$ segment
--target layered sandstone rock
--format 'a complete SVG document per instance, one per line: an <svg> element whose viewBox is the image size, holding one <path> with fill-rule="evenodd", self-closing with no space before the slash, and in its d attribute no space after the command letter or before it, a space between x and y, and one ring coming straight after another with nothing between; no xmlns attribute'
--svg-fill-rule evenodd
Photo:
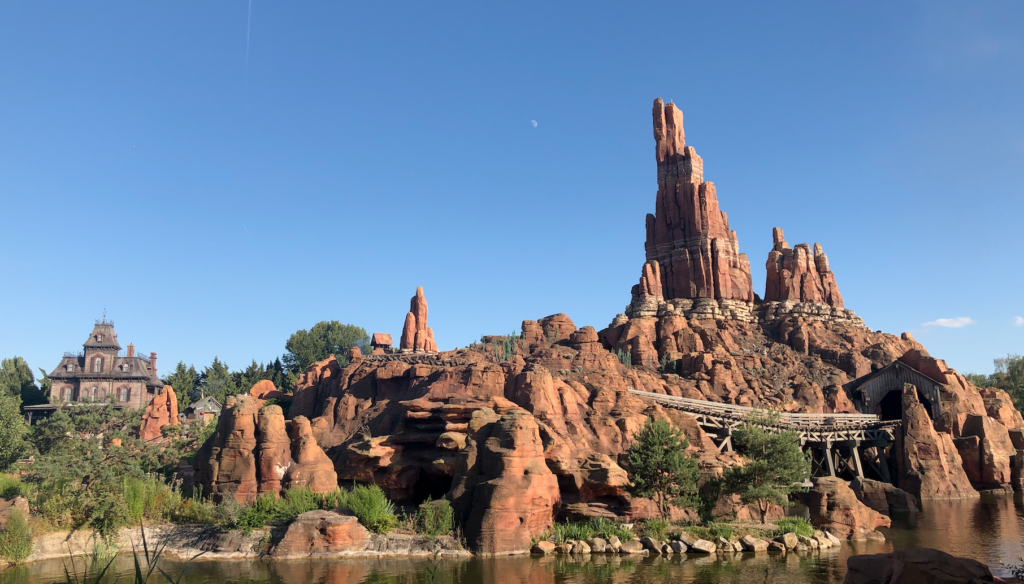
<svg viewBox="0 0 1024 584"><path fill-rule="evenodd" d="M180 422L176 395L171 385L165 385L160 392L156 394L144 412L139 432L140 439L147 441L156 441L162 439L162 427L167 426L178 426Z"/></svg>
<svg viewBox="0 0 1024 584"><path fill-rule="evenodd" d="M806 302L822 304L837 308L844 308L843 300L833 274L829 267L828 259L819 243L815 243L812 252L811 247L804 243L799 244L794 248L790 248L784 238L783 229L776 227L773 231L773 249L769 254L766 266L767 274L764 302Z"/></svg>
<svg viewBox="0 0 1024 584"><path fill-rule="evenodd" d="M672 102L666 106L660 98L654 102L653 114L658 183L655 213L646 215L647 236L645 246L648 263L642 280L647 291L655 293L659 279L664 299L689 299L734 300L748 303L753 301L749 262L745 254L741 254L735 232L730 230L727 216L719 208L714 184L703 180L703 162L692 147L686 146L682 113ZM660 266L660 276L652 273Z"/></svg>
<svg viewBox="0 0 1024 584"><path fill-rule="evenodd" d="M422 287L420 285L410 303L410 311L407 313L400 342L400 348L404 351L437 352L437 348L433 331L427 324L428 318L428 308Z"/></svg>
<svg viewBox="0 0 1024 584"><path fill-rule="evenodd" d="M279 405L261 407L262 401L247 395L229 397L214 433L198 451L195 461L195 481L203 486L203 492L217 500L232 497L242 504L252 502L259 494L299 486L307 486L316 492L328 492L337 488L337 479L332 463L313 438L308 421L301 417L286 423Z"/></svg>
<svg viewBox="0 0 1024 584"><path fill-rule="evenodd" d="M354 516L340 514L334 511L315 510L301 514L287 526L284 534L270 552L271 557L280 559L336 556L346 552L353 553L363 552L370 539L370 534L358 521Z"/></svg>
<svg viewBox="0 0 1024 584"><path fill-rule="evenodd" d="M891 527L891 522L889 517L880 513L861 502L844 480L834 477L824 477L815 480L815 485L805 496L810 514L811 524L827 530L840 538L853 539L864 539L879 527Z"/></svg>
<svg viewBox="0 0 1024 584"><path fill-rule="evenodd" d="M538 427L534 417L523 411L513 410L494 420L483 411L477 412L471 425L475 431L466 448L460 451L455 470L455 479L449 495L457 512L465 517L466 535L474 549L486 553L501 554L529 551L532 539L551 526L558 501L558 480L546 465Z"/></svg>
<svg viewBox="0 0 1024 584"><path fill-rule="evenodd" d="M259 381L250 388L249 393L254 399L266 401L271 399L286 400L291 398L291 396L278 390L272 381L265 379Z"/></svg>
<svg viewBox="0 0 1024 584"><path fill-rule="evenodd" d="M978 493L972 487L963 467L963 463L950 434L936 431L926 409L919 401L916 387L906 383L903 390L902 405L903 409L902 426L897 433L893 451L899 454L898 462L900 487L921 499L932 498L960 498L977 497Z"/></svg>
<svg viewBox="0 0 1024 584"><path fill-rule="evenodd" d="M961 438L953 440L963 460L963 467L972 484L980 488L990 488L1011 484L1011 460L1017 454L1006 427L987 415L967 415L961 431Z"/></svg>

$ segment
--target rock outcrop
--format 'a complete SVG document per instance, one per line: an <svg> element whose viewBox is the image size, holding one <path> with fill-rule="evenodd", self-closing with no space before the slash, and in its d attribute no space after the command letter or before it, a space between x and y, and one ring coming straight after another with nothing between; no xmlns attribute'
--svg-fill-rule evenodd
<svg viewBox="0 0 1024 584"><path fill-rule="evenodd" d="M823 477L815 480L815 485L805 495L810 515L811 523L817 527L827 530L841 539L864 539L879 527L891 527L891 522L889 517L880 513L861 502L843 479L832 477Z"/></svg>
<svg viewBox="0 0 1024 584"><path fill-rule="evenodd" d="M517 408L496 419L496 414L483 410L476 412L470 424L470 431L475 430L466 447L460 451L455 470L455 479L449 495L457 512L465 518L466 535L473 548L485 553L502 554L528 551L532 540L551 525L559 499L557 478L546 466L538 425L533 416Z"/></svg>
<svg viewBox="0 0 1024 584"><path fill-rule="evenodd" d="M860 501L872 509L884 515L889 515L894 511L920 511L920 504L915 496L887 482L858 478L853 480L849 486Z"/></svg>
<svg viewBox="0 0 1024 584"><path fill-rule="evenodd" d="M438 350L434 337L433 330L427 326L428 316L428 308L422 286L419 286L410 302L410 311L407 313L400 342L400 349L404 351L434 352Z"/></svg>
<svg viewBox="0 0 1024 584"><path fill-rule="evenodd" d="M988 567L975 560L953 556L941 551L929 548L913 548L886 554L875 554L855 555L848 558L844 584L979 584L996 581Z"/></svg>
<svg viewBox="0 0 1024 584"><path fill-rule="evenodd" d="M961 437L953 440L958 452L961 456L964 469L971 484L980 489L997 488L1011 483L1011 461L1017 452L1010 438L1008 429L1002 424L987 415L967 415L961 430Z"/></svg>
<svg viewBox="0 0 1024 584"><path fill-rule="evenodd" d="M178 426L180 422L176 395L171 385L165 385L153 398L149 405L145 409L139 431L139 438L146 441L157 441L162 439L162 428L166 426Z"/></svg>
<svg viewBox="0 0 1024 584"><path fill-rule="evenodd" d="M829 267L828 259L820 244L815 243L813 249L805 243L798 244L795 248L790 248L784 238L783 229L776 227L773 231L773 249L769 254L766 266L767 274L764 302L792 302L797 303L806 302L822 304L837 308L844 308L843 300L833 274Z"/></svg>
<svg viewBox="0 0 1024 584"><path fill-rule="evenodd" d="M279 493L282 489L306 485L316 492L328 492L337 488L337 476L333 469L333 464L313 438L309 422L301 416L286 423L280 406L272 405L261 407L262 402L247 395L229 397L215 432L199 450L195 460L195 481L203 486L203 492L218 500L231 496L241 503L250 503L260 494L268 492Z"/></svg>
<svg viewBox="0 0 1024 584"><path fill-rule="evenodd" d="M900 487L921 499L934 498L962 498L977 497L978 493L972 487L964 470L962 460L949 433L936 431L926 409L919 401L916 387L906 383L903 389L902 404L903 409L902 426L896 433L894 449L900 456L898 460Z"/></svg>
<svg viewBox="0 0 1024 584"><path fill-rule="evenodd" d="M715 185L703 179L703 161L692 146L686 146L682 112L671 102L666 106L660 98L654 101L653 116L657 166L658 189L654 214L646 215L646 261L637 296L658 296L675 301L681 311L689 311L699 304L707 305L701 310L708 310L720 300L750 303L754 301L748 257L740 252L735 232L730 230L727 215L719 209Z"/></svg>

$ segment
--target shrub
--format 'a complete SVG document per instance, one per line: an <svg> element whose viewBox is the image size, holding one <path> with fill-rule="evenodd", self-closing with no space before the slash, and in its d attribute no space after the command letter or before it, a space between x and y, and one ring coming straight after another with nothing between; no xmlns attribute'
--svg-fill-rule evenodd
<svg viewBox="0 0 1024 584"><path fill-rule="evenodd" d="M594 517L589 520L589 525L594 533L594 537L600 537L604 539L608 539L613 536L618 537L621 542L631 541L634 537L633 531L623 528L620 524L603 517Z"/></svg>
<svg viewBox="0 0 1024 584"><path fill-rule="evenodd" d="M447 499L442 499L438 501L433 501L428 497L418 508L414 517L414 525L417 532L424 535L431 536L445 535L452 531L454 524L454 515L452 507Z"/></svg>
<svg viewBox="0 0 1024 584"><path fill-rule="evenodd" d="M775 521L777 528L777 534L782 535L788 533L793 533L799 536L810 537L814 534L814 528L807 520L802 517L796 517L790 516Z"/></svg>
<svg viewBox="0 0 1024 584"><path fill-rule="evenodd" d="M663 519L658 518L656 519L651 519L645 520L642 526L643 532L646 536L652 537L656 539L664 539L665 531L668 526L668 522Z"/></svg>
<svg viewBox="0 0 1024 584"><path fill-rule="evenodd" d="M372 532L384 534L398 526L398 520L393 503L389 501L382 490L376 485L370 486L356 486L347 496L343 506L351 510L362 525Z"/></svg>
<svg viewBox="0 0 1024 584"><path fill-rule="evenodd" d="M552 534L556 543L561 543L568 540L585 540L594 537L594 531L589 523L581 522L557 523L552 527Z"/></svg>
<svg viewBox="0 0 1024 584"><path fill-rule="evenodd" d="M316 494L318 499L320 508L326 510L330 510L342 506L347 502L348 492L339 488L329 493L320 493Z"/></svg>
<svg viewBox="0 0 1024 584"><path fill-rule="evenodd" d="M29 494L28 486L23 483L16 477L9 475L0 475L0 498L11 498L19 496L27 497Z"/></svg>
<svg viewBox="0 0 1024 584"><path fill-rule="evenodd" d="M19 563L24 560L32 553L32 538L31 529L24 515L16 510L11 513L4 530L0 534L0 557L11 563Z"/></svg>
<svg viewBox="0 0 1024 584"><path fill-rule="evenodd" d="M260 529L266 526L266 524L274 520L277 504L276 495L272 492L267 492L260 496L249 506L241 512L235 526L242 530L246 536L250 535L254 529Z"/></svg>

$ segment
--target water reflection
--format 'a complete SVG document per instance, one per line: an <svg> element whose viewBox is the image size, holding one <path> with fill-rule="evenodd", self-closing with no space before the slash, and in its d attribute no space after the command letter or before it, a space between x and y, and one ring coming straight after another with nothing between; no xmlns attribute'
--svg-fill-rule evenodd
<svg viewBox="0 0 1024 584"><path fill-rule="evenodd" d="M895 515L892 528L886 531L889 542L853 542L820 553L782 554L739 554L724 556L681 556L637 558L597 555L590 558L524 557L477 558L469 560L440 560L437 565L438 584L649 584L665 582L701 584L839 584L844 580L846 559L853 554L877 553L918 546L932 547L987 563L998 574L1000 561L1012 561L1021 553L1022 517L1024 511L1021 497L1008 494L986 494L979 500L926 502L921 513ZM214 582L218 584L278 583L357 584L427 584L427 559L389 559L301 560L282 562L255 561L245 562L199 562L183 581L187 584ZM56 582L64 580L61 561L40 563L0 571L0 584L18 584ZM121 556L112 569L124 579L132 572L131 556ZM164 567L173 575L185 568L170 561Z"/></svg>

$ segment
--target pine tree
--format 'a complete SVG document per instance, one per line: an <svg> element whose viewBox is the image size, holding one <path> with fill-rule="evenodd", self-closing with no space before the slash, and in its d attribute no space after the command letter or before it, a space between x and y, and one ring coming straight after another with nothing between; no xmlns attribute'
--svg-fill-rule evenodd
<svg viewBox="0 0 1024 584"><path fill-rule="evenodd" d="M657 504L662 517L666 517L667 505L674 500L694 496L697 491L697 483L699 472L697 460L686 453L689 444L688 439L681 431L672 427L667 421L648 418L643 428L635 434L633 443L628 452L630 472L633 483L631 490L637 496L653 498Z"/></svg>
<svg viewBox="0 0 1024 584"><path fill-rule="evenodd" d="M809 461L799 446L799 436L795 431L771 432L767 430L778 423L778 414L766 412L754 412L746 419L744 424L732 432L732 440L736 449L746 459L743 465L730 467L723 477L723 490L728 493L740 494L743 504L756 503L761 517L761 524L765 523L769 504L774 503L784 507L788 506L788 495L799 487L801 483L810 477L811 470Z"/></svg>

